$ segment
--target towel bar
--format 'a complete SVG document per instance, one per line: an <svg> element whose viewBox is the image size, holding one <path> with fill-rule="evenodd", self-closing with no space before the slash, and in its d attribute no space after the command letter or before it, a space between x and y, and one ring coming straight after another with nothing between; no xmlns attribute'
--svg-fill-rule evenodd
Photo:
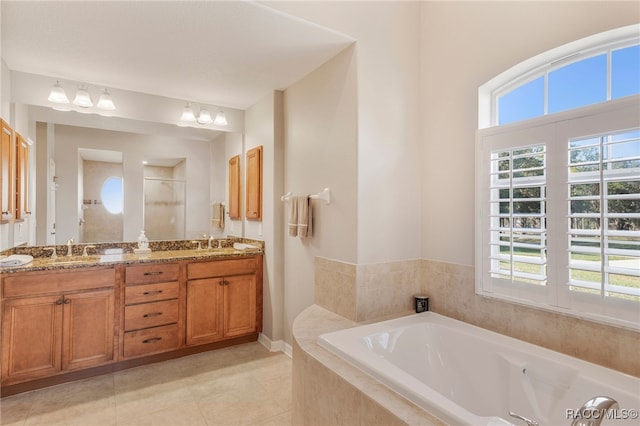
<svg viewBox="0 0 640 426"><path fill-rule="evenodd" d="M322 201L326 204L330 204L330 190L329 188L325 188L324 190L316 194L310 195L309 198L312 199L317 199ZM293 195L292 191L288 193L282 196L281 197L281 201L286 202L290 200Z"/></svg>

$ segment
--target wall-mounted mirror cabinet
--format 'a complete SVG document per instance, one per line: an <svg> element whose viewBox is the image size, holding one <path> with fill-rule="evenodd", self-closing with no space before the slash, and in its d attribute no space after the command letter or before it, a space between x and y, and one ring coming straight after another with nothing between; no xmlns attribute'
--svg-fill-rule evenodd
<svg viewBox="0 0 640 426"><path fill-rule="evenodd" d="M247 151L246 158L246 203L246 218L252 220L261 220L262 216L262 175L263 147L259 146Z"/></svg>
<svg viewBox="0 0 640 426"><path fill-rule="evenodd" d="M240 155L235 155L229 159L228 167L229 169L228 183L229 205L228 214L230 219L236 220L241 219L241 166Z"/></svg>

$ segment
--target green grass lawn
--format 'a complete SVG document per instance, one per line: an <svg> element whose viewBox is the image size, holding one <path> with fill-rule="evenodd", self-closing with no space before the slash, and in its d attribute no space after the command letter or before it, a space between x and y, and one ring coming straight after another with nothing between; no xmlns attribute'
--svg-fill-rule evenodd
<svg viewBox="0 0 640 426"><path fill-rule="evenodd" d="M609 283L613 285L632 288L640 288L640 277L627 275L615 274L609 274ZM601 283L601 273L597 272L578 269L572 269L571 274L572 279L586 282ZM519 262L515 264L515 271L524 273L539 274L540 265L530 264ZM600 255L593 254L572 253L572 260L600 262ZM540 254L535 250L515 248L515 255L526 256L536 256ZM613 293L610 296L640 301L640 297ZM597 294L599 294L599 290L594 290L577 287L572 287L574 290ZM626 258L619 256L610 256L608 260L622 260ZM508 262L501 262L501 268L510 269ZM522 279L522 281L538 284L537 282L525 279ZM503 248L504 254L508 254L509 247Z"/></svg>

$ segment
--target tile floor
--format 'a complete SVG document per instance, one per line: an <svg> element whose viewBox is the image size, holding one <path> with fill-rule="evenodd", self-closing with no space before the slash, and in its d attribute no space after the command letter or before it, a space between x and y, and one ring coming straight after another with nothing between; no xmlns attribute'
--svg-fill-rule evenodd
<svg viewBox="0 0 640 426"><path fill-rule="evenodd" d="M164 425L177 426L248 425L287 426L291 425L291 359L282 353L271 353L258 343L254 342L131 369L4 398L0 402L0 424L4 426L13 425L71 425L94 426L112 425L123 426Z"/></svg>

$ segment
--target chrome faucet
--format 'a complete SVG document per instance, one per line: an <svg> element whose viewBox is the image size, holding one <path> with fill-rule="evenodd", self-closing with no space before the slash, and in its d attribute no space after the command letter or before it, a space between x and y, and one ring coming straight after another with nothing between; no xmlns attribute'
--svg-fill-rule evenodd
<svg viewBox="0 0 640 426"><path fill-rule="evenodd" d="M539 426L539 425L535 420L529 419L525 417L511 411L509 411L509 415L512 417L516 418L523 421L528 425L526 426Z"/></svg>
<svg viewBox="0 0 640 426"><path fill-rule="evenodd" d="M213 235L209 236L208 241L208 249L211 249L212 247L212 242L214 239Z"/></svg>
<svg viewBox="0 0 640 426"><path fill-rule="evenodd" d="M51 255L51 260L56 260L58 257L55 245L54 247L45 247L44 250L49 250L53 253Z"/></svg>
<svg viewBox="0 0 640 426"><path fill-rule="evenodd" d="M573 423L570 425L575 426L596 426L600 425L605 413L609 410L613 410L619 408L617 401L607 396L598 396L589 400L575 413Z"/></svg>
<svg viewBox="0 0 640 426"><path fill-rule="evenodd" d="M73 238L71 238L66 242L67 248L67 252L66 256L70 258L73 254L73 245L74 241Z"/></svg>

